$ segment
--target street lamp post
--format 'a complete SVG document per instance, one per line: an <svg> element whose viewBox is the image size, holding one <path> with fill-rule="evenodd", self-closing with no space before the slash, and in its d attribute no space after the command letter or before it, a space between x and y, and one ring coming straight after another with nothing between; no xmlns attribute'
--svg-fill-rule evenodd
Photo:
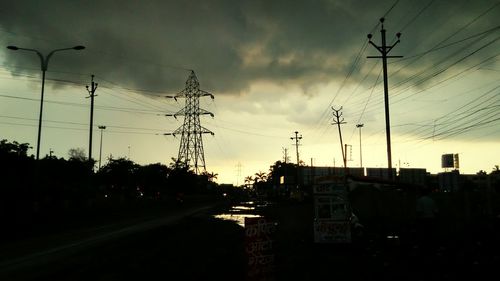
<svg viewBox="0 0 500 281"><path fill-rule="evenodd" d="M102 142L103 130L106 129L106 126L100 125L98 127L101 131L100 140L100 144L99 161L99 171L101 167L101 163L102 149Z"/></svg>
<svg viewBox="0 0 500 281"><path fill-rule="evenodd" d="M37 143L36 160L39 160L40 146L41 135L42 121L43 107L44 91L45 77L45 73L48 67L48 63L50 59L55 52L67 50L82 50L86 48L81 45L69 48L56 49L51 51L48 55L44 57L41 52L35 49L16 47L18 46L7 46L8 49L13 50L21 50L35 52L39 56L41 64L42 78L41 95L40 108L39 119L38 130Z"/></svg>
<svg viewBox="0 0 500 281"><path fill-rule="evenodd" d="M359 128L359 132L360 148L360 165L361 169L363 167L362 160L362 152L361 137L361 128L365 125L363 124L357 124L356 127Z"/></svg>

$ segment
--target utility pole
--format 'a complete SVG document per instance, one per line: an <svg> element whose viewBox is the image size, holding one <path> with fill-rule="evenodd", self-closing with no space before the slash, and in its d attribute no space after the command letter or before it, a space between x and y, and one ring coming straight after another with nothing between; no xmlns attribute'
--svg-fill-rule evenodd
<svg viewBox="0 0 500 281"><path fill-rule="evenodd" d="M290 139L295 140L296 151L297 165L298 167L300 163L298 162L300 161L299 158L299 153L298 148L300 139L302 139L302 136L298 136L298 131L293 132L295 133L295 137L291 137Z"/></svg>
<svg viewBox="0 0 500 281"><path fill-rule="evenodd" d="M300 163L298 147L299 146L299 142L302 138L302 135L298 136L298 131L295 131L295 137L291 137L290 139L295 140L296 152L297 161L296 176L296 184L297 190L299 187L299 171Z"/></svg>
<svg viewBox="0 0 500 281"><path fill-rule="evenodd" d="M236 185L238 188L239 184L239 178L241 177L242 171L242 165L239 161L238 164L236 166L237 170L236 173L237 171L237 176Z"/></svg>
<svg viewBox="0 0 500 281"><path fill-rule="evenodd" d="M361 136L361 128L363 128L364 124L358 124L357 123L356 128L359 128L359 134L360 150L360 165L361 169L363 167L362 160L362 153Z"/></svg>
<svg viewBox="0 0 500 281"><path fill-rule="evenodd" d="M89 163L92 163L92 142L93 124L93 120L94 102L95 92L97 88L98 84L94 82L94 75L91 75L91 85L90 90L88 85L87 84L86 88L90 96L86 97L91 99L90 120L89 141ZM92 166L92 171L93 169L93 164Z"/></svg>
<svg viewBox="0 0 500 281"><path fill-rule="evenodd" d="M310 183L314 183L315 181L315 169L313 163L313 158L311 157L310 161L311 163L310 172L311 170L310 175Z"/></svg>
<svg viewBox="0 0 500 281"><path fill-rule="evenodd" d="M283 155L284 153L283 158L285 164L287 163L289 158L288 154L288 150L287 148L283 148Z"/></svg>
<svg viewBox="0 0 500 281"><path fill-rule="evenodd" d="M403 56L388 56L388 54L392 49L395 46L400 42L401 33L397 33L396 35L398 39L393 45L387 47L386 40L386 31L383 24L384 22L384 18L380 18L381 26L381 31L382 46L378 46L374 44L371 40L373 34L368 34L369 43L377 49L381 54L381 56L369 56L366 58L382 58L383 64L384 88L385 119L386 123L386 133L387 147L388 169L388 173L389 179L393 179L392 170L391 142L390 128L389 107L388 83L387 66L387 58L400 58Z"/></svg>
<svg viewBox="0 0 500 281"><path fill-rule="evenodd" d="M336 124L338 127L340 142L341 149L342 153L344 168L347 169L346 162L346 155L344 151L343 139L342 138L341 129L340 125L345 124L344 119L342 116L342 111L341 113L342 107L339 107L341 108L337 110L332 107L334 119L332 125Z"/></svg>

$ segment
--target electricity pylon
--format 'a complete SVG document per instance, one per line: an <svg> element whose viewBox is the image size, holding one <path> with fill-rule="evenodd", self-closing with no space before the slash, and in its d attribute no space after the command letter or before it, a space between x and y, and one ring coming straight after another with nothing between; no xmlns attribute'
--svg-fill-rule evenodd
<svg viewBox="0 0 500 281"><path fill-rule="evenodd" d="M199 174L206 171L202 134L209 134L214 135L214 133L201 125L199 115L209 115L214 117L214 114L199 107L199 97L209 96L214 100L214 96L211 93L201 90L199 82L193 70L191 72L187 80L185 89L173 96L167 96L167 98L172 98L177 101L177 98L186 98L184 108L174 114L166 114L166 116L173 116L175 119L178 116L184 116L184 124L171 133L166 133L163 135L181 135L181 140L177 160L185 164L189 167L193 169L196 174Z"/></svg>

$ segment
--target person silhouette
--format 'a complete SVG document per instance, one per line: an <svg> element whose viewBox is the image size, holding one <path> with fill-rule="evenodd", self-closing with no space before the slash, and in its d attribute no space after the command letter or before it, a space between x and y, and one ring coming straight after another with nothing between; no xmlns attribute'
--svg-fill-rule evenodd
<svg viewBox="0 0 500 281"><path fill-rule="evenodd" d="M436 223L439 210L434 200L430 196L431 190L428 188L423 188L418 199L416 201L416 220L417 242L419 246L424 248L429 249L433 247L435 243L436 231Z"/></svg>

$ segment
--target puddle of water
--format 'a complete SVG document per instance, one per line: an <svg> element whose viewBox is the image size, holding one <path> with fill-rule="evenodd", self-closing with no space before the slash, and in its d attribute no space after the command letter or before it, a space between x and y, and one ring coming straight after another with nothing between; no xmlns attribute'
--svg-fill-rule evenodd
<svg viewBox="0 0 500 281"><path fill-rule="evenodd" d="M257 202L250 201L246 202L243 202L236 206L232 206L229 210L224 213L215 215L212 217L219 219L231 221L235 222L242 227L244 227L244 222L246 217L261 217L261 215L255 214L256 207L257 208L265 207L267 205L261 203L257 205Z"/></svg>
<svg viewBox="0 0 500 281"><path fill-rule="evenodd" d="M246 217L261 217L260 215L250 214L217 214L219 215L214 215L215 218L224 220L233 221L235 222L242 227L244 227L244 222Z"/></svg>
<svg viewBox="0 0 500 281"><path fill-rule="evenodd" d="M255 210L255 207L251 206L233 206L231 210L235 210L239 211L242 210Z"/></svg>

